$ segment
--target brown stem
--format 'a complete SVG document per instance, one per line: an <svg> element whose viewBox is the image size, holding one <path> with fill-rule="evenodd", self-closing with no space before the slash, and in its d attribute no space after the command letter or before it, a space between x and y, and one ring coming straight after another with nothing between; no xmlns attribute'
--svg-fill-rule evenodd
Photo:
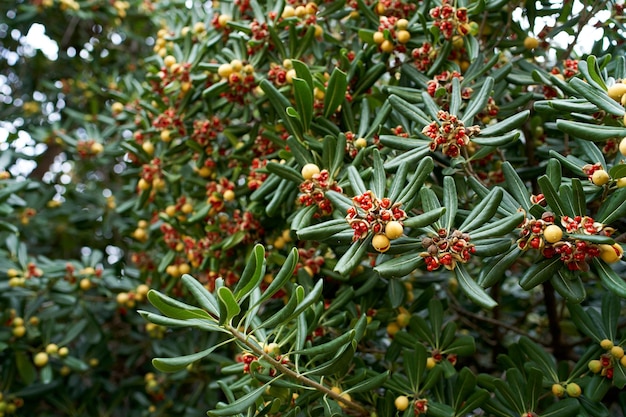
<svg viewBox="0 0 626 417"><path fill-rule="evenodd" d="M489 317L477 314L469 311L460 306L456 300L457 299L453 299L454 302L448 305L459 314L477 320L491 324L497 327L500 327L521 335L525 336L537 343L542 343L542 341L537 338L518 328L505 322Z"/></svg>
<svg viewBox="0 0 626 417"><path fill-rule="evenodd" d="M303 384L313 388L357 411L363 415L369 415L369 411L359 404L352 401L344 397L321 384L291 369L275 359L257 346L249 341L245 334L240 333L237 329L229 325L226 325L226 329L237 339L244 344L259 357L263 357L268 362L277 370L283 374Z"/></svg>
<svg viewBox="0 0 626 417"><path fill-rule="evenodd" d="M555 356L564 357L568 355L563 351L563 347L561 337L562 336L560 327L554 288L550 282L546 280L543 284L544 302L548 319L548 323L551 336L551 345Z"/></svg>

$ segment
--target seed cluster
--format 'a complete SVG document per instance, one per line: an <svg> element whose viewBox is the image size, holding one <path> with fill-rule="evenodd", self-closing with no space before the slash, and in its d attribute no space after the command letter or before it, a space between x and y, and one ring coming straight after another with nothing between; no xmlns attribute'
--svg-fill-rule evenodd
<svg viewBox="0 0 626 417"><path fill-rule="evenodd" d="M480 133L480 129L477 125L465 127L464 123L454 115L450 115L447 111L439 110L438 117L439 122L435 121L424 127L422 133L432 139L430 146L431 151L435 151L440 145L444 154L450 157L456 157L460 155L460 150L468 145L472 136L476 136Z"/></svg>
<svg viewBox="0 0 626 417"><path fill-rule="evenodd" d="M449 4L449 0L443 0L442 5L432 8L429 13L432 18L435 19L433 25L439 29L445 39L451 39L456 32L463 37L468 34L470 30L466 8L456 8Z"/></svg>
<svg viewBox="0 0 626 417"><path fill-rule="evenodd" d="M470 260L470 256L475 252L475 248L473 244L469 243L470 239L470 235L455 229L449 231L443 228L438 231L437 236L422 238L422 245L427 251L420 254L425 260L428 271L436 270L442 265L449 270L453 270L456 266L456 262L466 263Z"/></svg>
<svg viewBox="0 0 626 417"><path fill-rule="evenodd" d="M624 353L624 349L620 346L614 345L612 341L605 339L600 344L605 351L600 357L601 358L589 361L588 367L591 372L598 374L609 379L613 379L615 367L626 367L626 357Z"/></svg>
<svg viewBox="0 0 626 417"><path fill-rule="evenodd" d="M400 222L407 218L405 211L400 208L402 203L392 203L389 198L378 199L370 189L363 194L352 198L354 206L348 209L346 219L350 225L354 232L353 241L365 238L371 232L376 235L384 233L386 227L389 222L394 221Z"/></svg>
<svg viewBox="0 0 626 417"><path fill-rule="evenodd" d="M416 399L414 403L414 415L418 416L419 415L426 414L428 411L428 400L426 399Z"/></svg>
<svg viewBox="0 0 626 417"><path fill-rule="evenodd" d="M540 251L544 257L549 258L557 256L565 263L569 270L574 271L581 270L586 272L589 268L588 262L593 258L601 256L602 246L579 239L574 239L563 236L562 232L558 235L558 239L552 237L552 230L555 230L556 223L554 214L550 212L544 212L541 219L526 219L522 226L517 244L521 250L536 249ZM614 229L596 221L587 216L578 216L572 217L564 216L559 220L564 232L575 234L609 236L614 233Z"/></svg>
<svg viewBox="0 0 626 417"><path fill-rule="evenodd" d="M330 175L328 170L324 169L317 173L313 174L311 178L306 180L300 184L299 189L302 194L299 197L299 203L305 206L317 205L322 215L330 215L333 210L331 202L326 198L325 193L330 190L340 193L342 192L342 188L338 185L336 181L330 181Z"/></svg>
<svg viewBox="0 0 626 417"><path fill-rule="evenodd" d="M431 43L425 42L421 47L413 49L411 54L413 59L413 63L418 70L425 72L431 67L435 60L437 56L437 50L433 47Z"/></svg>

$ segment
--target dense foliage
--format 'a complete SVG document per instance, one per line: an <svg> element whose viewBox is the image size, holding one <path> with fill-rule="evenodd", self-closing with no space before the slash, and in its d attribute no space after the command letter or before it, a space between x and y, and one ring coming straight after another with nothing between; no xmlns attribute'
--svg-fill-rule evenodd
<svg viewBox="0 0 626 417"><path fill-rule="evenodd" d="M625 414L626 359L623 311L626 288L623 249L626 227L626 66L623 4L614 2L382 1L148 1L33 0L0 5L0 93L1 107L0 214L0 415L163 415L374 416L616 416ZM27 40L35 23L41 23L59 50L53 58Z"/></svg>

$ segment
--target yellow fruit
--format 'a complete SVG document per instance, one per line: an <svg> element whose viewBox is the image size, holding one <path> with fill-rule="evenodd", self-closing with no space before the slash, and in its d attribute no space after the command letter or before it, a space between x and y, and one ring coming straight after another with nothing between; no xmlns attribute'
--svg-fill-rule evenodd
<svg viewBox="0 0 626 417"><path fill-rule="evenodd" d="M69 349L66 347L61 347L60 349L59 347L58 353L60 357L67 357L69 353Z"/></svg>
<svg viewBox="0 0 626 417"><path fill-rule="evenodd" d="M48 364L49 358L48 354L45 352L39 352L34 356L33 361L36 367L42 367Z"/></svg>
<svg viewBox="0 0 626 417"><path fill-rule="evenodd" d="M616 83L608 88L607 94L613 99L617 101L619 101L620 100L622 96L626 94L626 84L622 83Z"/></svg>
<svg viewBox="0 0 626 417"><path fill-rule="evenodd" d="M140 284L136 289L136 293L139 295L145 295L148 293L149 289L148 285L144 284Z"/></svg>
<svg viewBox="0 0 626 417"><path fill-rule="evenodd" d="M286 78L287 83L291 84L293 82L293 78L296 77L296 73L295 69L291 69L287 71Z"/></svg>
<svg viewBox="0 0 626 417"><path fill-rule="evenodd" d="M218 18L218 23L220 27L224 27L226 24L232 20L231 16L225 15L220 15Z"/></svg>
<svg viewBox="0 0 626 417"><path fill-rule="evenodd" d="M544 229L543 234L545 240L549 243L553 243L557 242L561 240L563 236L563 232L561 228L559 226L552 224L553 225L549 225Z"/></svg>
<svg viewBox="0 0 626 417"><path fill-rule="evenodd" d="M148 141L147 141L142 144L142 148L149 156L153 155L154 151L154 146L152 142Z"/></svg>
<svg viewBox="0 0 626 417"><path fill-rule="evenodd" d="M375 32L373 36L373 39L376 44L382 44L385 39L384 36L385 35L381 32Z"/></svg>
<svg viewBox="0 0 626 417"><path fill-rule="evenodd" d="M408 42L411 38L411 34L406 30L399 30L396 35L396 37L399 43L404 44Z"/></svg>
<svg viewBox="0 0 626 417"><path fill-rule="evenodd" d="M54 355L58 353L58 347L55 343L51 343L47 345L45 349L45 352L50 355Z"/></svg>
<svg viewBox="0 0 626 417"><path fill-rule="evenodd" d="M562 385L556 383L552 385L551 390L553 395L560 398L564 396L566 390L565 389Z"/></svg>
<svg viewBox="0 0 626 417"><path fill-rule="evenodd" d="M409 405L409 400L407 396L399 396L395 399L394 404L395 406L398 411L403 411L407 409Z"/></svg>
<svg viewBox="0 0 626 417"><path fill-rule="evenodd" d="M180 275L189 274L189 273L191 270L191 269L190 265L186 263L183 263L178 266L179 273Z"/></svg>
<svg viewBox="0 0 626 417"><path fill-rule="evenodd" d="M539 46L539 42L536 38L529 36L525 38L523 43L525 48L531 50L529 49L534 49L538 47Z"/></svg>
<svg viewBox="0 0 626 417"><path fill-rule="evenodd" d="M602 169L598 170L596 170L592 175L592 181L595 185L600 186L602 186L609 182L610 178L608 172Z"/></svg>
<svg viewBox="0 0 626 417"><path fill-rule="evenodd" d="M407 19L401 18L402 19L398 19L396 23L396 28L400 30L403 30L407 28L409 23Z"/></svg>
<svg viewBox="0 0 626 417"><path fill-rule="evenodd" d="M626 157L626 137L624 137L620 142L619 146L619 150L622 155Z"/></svg>
<svg viewBox="0 0 626 417"><path fill-rule="evenodd" d="M600 345L603 349L608 350L612 349L612 348L614 345L612 341L608 339L603 339L600 343Z"/></svg>
<svg viewBox="0 0 626 417"><path fill-rule="evenodd" d="M382 52L387 53L392 53L394 49L394 45L391 41L387 40L385 40L381 43L380 47Z"/></svg>
<svg viewBox="0 0 626 417"><path fill-rule="evenodd" d="M319 25L317 24L313 27L315 27L315 31L314 34L316 38L320 38L323 36L324 32L323 28Z"/></svg>
<svg viewBox="0 0 626 417"><path fill-rule="evenodd" d="M164 64L167 68L171 68L177 62L175 57L171 55L169 55L164 58Z"/></svg>
<svg viewBox="0 0 626 417"><path fill-rule="evenodd" d="M405 327L409 324L411 316L409 313L399 313L396 318L396 323L401 327Z"/></svg>
<svg viewBox="0 0 626 417"><path fill-rule="evenodd" d="M588 362L588 367L591 372L596 373L600 372L602 369L602 365L600 361L601 360L592 360Z"/></svg>
<svg viewBox="0 0 626 417"><path fill-rule="evenodd" d="M624 357L624 350L622 347L618 346L613 346L615 347L611 348L610 352L613 357L617 359L622 359L620 358Z"/></svg>
<svg viewBox="0 0 626 417"><path fill-rule="evenodd" d="M112 105L111 110L112 108L112 113L116 115L120 113L124 110L124 106L122 103L118 102L114 102Z"/></svg>
<svg viewBox="0 0 626 417"><path fill-rule="evenodd" d="M118 293L116 297L116 301L119 305L123 305L126 304L129 298L129 297L128 293L124 292L120 292L122 293Z"/></svg>
<svg viewBox="0 0 626 417"><path fill-rule="evenodd" d="M401 223L397 221L391 221L386 225L385 230L385 234L388 239L393 240L398 238L402 236L403 232L403 227Z"/></svg>
<svg viewBox="0 0 626 417"><path fill-rule="evenodd" d="M373 237L372 241L372 245L376 251L383 253L386 252L390 247L390 241L388 237L384 234L377 234Z"/></svg>
<svg viewBox="0 0 626 417"><path fill-rule="evenodd" d="M386 328L387 332L390 336L394 336L400 329L400 328L396 322L390 322L387 326Z"/></svg>
<svg viewBox="0 0 626 417"><path fill-rule="evenodd" d="M13 328L12 333L15 337L20 338L24 336L26 332L26 328L23 326L17 326Z"/></svg>
<svg viewBox="0 0 626 417"><path fill-rule="evenodd" d="M286 5L283 10L282 14L281 15L282 18L289 18L295 16L295 9L294 7L290 5Z"/></svg>
<svg viewBox="0 0 626 417"><path fill-rule="evenodd" d="M306 180L310 180L315 174L319 174L320 173L320 169L317 165L312 163L308 163L303 166L301 170L302 177Z"/></svg>
<svg viewBox="0 0 626 417"><path fill-rule="evenodd" d="M224 201L230 201L234 200L235 196L235 194L233 190L226 190L225 192L224 190L223 197Z"/></svg>
<svg viewBox="0 0 626 417"><path fill-rule="evenodd" d="M616 184L617 188L622 188L626 187L626 177L623 177L616 180Z"/></svg>
<svg viewBox="0 0 626 417"><path fill-rule="evenodd" d="M626 356L624 356L620 358L620 362L621 366L626 367Z"/></svg>
<svg viewBox="0 0 626 417"><path fill-rule="evenodd" d="M91 281L87 278L82 278L79 284L81 290L86 291L90 289L92 285Z"/></svg>
<svg viewBox="0 0 626 417"><path fill-rule="evenodd" d="M573 398L579 397L582 393L582 391L579 385L575 383L568 383L566 386L566 391L569 397L575 397Z"/></svg>
<svg viewBox="0 0 626 417"><path fill-rule="evenodd" d="M355 140L354 144L357 149L361 149L366 147L367 145L367 140L363 138L357 138L359 139Z"/></svg>
<svg viewBox="0 0 626 417"><path fill-rule="evenodd" d="M604 262L609 263L613 263L618 262L621 258L623 254L623 248L617 243L612 245L604 244L600 244L599 247L600 253L600 257Z"/></svg>
<svg viewBox="0 0 626 417"><path fill-rule="evenodd" d="M218 68L218 75L223 78L227 78L232 72L233 74L233 68L231 64L226 63L221 65Z"/></svg>
<svg viewBox="0 0 626 417"><path fill-rule="evenodd" d="M193 205L190 203L185 203L181 208L182 213L187 214L191 214L193 211Z"/></svg>
<svg viewBox="0 0 626 417"><path fill-rule="evenodd" d="M433 357L429 357L427 358L426 367L427 369L431 369L435 367L437 363L437 362Z"/></svg>
<svg viewBox="0 0 626 417"><path fill-rule="evenodd" d="M167 142L171 141L171 134L170 130L166 129L165 129L160 133L160 137L163 142Z"/></svg>

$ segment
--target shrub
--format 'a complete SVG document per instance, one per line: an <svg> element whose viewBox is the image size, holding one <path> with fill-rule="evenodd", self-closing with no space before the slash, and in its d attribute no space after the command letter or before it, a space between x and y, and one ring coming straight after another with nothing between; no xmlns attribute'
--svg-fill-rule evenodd
<svg viewBox="0 0 626 417"><path fill-rule="evenodd" d="M503 416L623 416L626 375L622 310L625 291L623 253L625 204L626 78L621 4L514 4L497 0L452 3L388 1L268 2L243 0L232 2L120 2L88 8L87 2L21 4L5 13L16 24L42 12L107 35L101 39L121 39L128 53L111 41L95 54L92 47L67 73L85 77L80 95L70 89L58 123L33 106L21 106L22 117L41 126L28 132L44 149L32 174L18 175L22 150L15 130L7 136L0 193L3 235L0 347L3 377L0 412L51 415L208 415ZM45 91L44 105L60 95L61 75L50 73L51 84L35 89L12 101L12 109ZM577 50L584 28L594 25L603 37L585 54ZM125 69L109 75L109 52ZM557 42L564 33L574 38L565 48ZM33 62L23 53L20 66Z"/></svg>

